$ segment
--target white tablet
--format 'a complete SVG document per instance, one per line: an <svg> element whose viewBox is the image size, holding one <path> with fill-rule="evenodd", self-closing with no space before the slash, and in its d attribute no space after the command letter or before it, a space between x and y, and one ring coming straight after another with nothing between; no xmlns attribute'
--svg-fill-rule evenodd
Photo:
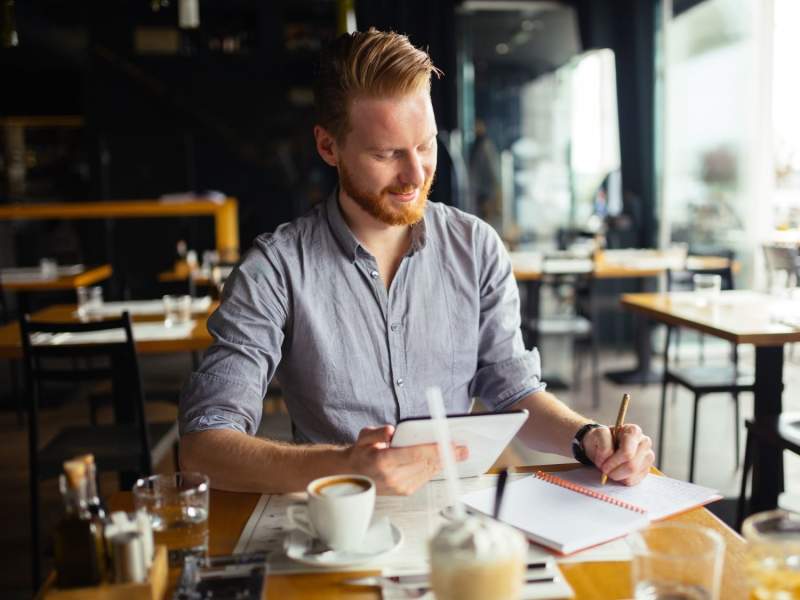
<svg viewBox="0 0 800 600"><path fill-rule="evenodd" d="M454 444L468 446L469 456L467 460L457 463L457 469L460 477L473 477L483 474L491 467L525 422L528 416L528 411L523 409L496 413L482 413L449 415L447 419L451 438ZM437 442L432 420L428 417L415 417L399 420L391 443L391 447L402 447ZM440 473L433 479L440 479L444 476Z"/></svg>

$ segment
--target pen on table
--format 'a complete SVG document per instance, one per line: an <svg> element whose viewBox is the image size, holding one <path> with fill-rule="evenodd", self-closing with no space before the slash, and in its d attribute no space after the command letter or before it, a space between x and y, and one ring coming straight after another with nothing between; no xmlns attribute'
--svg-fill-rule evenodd
<svg viewBox="0 0 800 600"><path fill-rule="evenodd" d="M622 398L615 426L611 431L614 451L618 450L618 435L619 429L623 426L625 417L630 400L630 394L624 393ZM606 485L608 477L607 474L603 473L601 480L601 485Z"/></svg>
<svg viewBox="0 0 800 600"><path fill-rule="evenodd" d="M494 519L499 519L500 510L503 498L505 488L508 476L508 469L504 468L499 474L495 494L494 508L493 515Z"/></svg>

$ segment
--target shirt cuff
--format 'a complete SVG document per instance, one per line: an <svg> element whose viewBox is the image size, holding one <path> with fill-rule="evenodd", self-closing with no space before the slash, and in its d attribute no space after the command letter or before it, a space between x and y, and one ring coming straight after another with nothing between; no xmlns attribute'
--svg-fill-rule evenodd
<svg viewBox="0 0 800 600"><path fill-rule="evenodd" d="M191 432L214 429L230 429L255 436L263 408L263 400L248 387L239 382L208 373L196 372L190 378L181 396L179 408L179 434L183 435Z"/></svg>
<svg viewBox="0 0 800 600"><path fill-rule="evenodd" d="M483 403L495 411L499 411L507 409L529 394L545 390L547 385L541 380L540 356L537 349L533 349L518 356L480 368L477 372L473 380L470 391L471 395L479 396Z"/></svg>

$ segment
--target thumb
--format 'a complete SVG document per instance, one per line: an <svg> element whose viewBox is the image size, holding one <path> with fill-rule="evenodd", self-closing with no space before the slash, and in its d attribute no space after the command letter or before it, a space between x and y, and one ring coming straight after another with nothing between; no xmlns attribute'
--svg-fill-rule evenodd
<svg viewBox="0 0 800 600"><path fill-rule="evenodd" d="M356 445L363 446L377 444L385 444L391 441L395 428L391 424L378 427L364 427L359 433Z"/></svg>

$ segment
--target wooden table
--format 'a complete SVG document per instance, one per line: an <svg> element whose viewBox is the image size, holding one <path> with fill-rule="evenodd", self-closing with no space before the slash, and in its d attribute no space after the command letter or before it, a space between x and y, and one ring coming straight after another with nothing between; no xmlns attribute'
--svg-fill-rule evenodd
<svg viewBox="0 0 800 600"><path fill-rule="evenodd" d="M86 268L77 273L66 275L57 275L51 278L16 280L4 276L0 269L0 279L3 289L16 292L29 292L60 291L74 289L79 287L90 286L107 279L112 275L111 265L105 264L95 267Z"/></svg>
<svg viewBox="0 0 800 600"><path fill-rule="evenodd" d="M207 329L207 319L219 304L214 302L205 314L193 314L192 318L196 323L191 335L185 338L161 340L151 340L136 342L137 352L144 354L158 354L196 351L205 349L212 343L212 338ZM0 327L0 358L20 359L22 355L21 339L18 323L14 322ZM52 306L32 314L32 320L62 322L74 322L78 320L75 314L77 307L72 304ZM163 316L140 316L134 315L133 320L137 322L142 321L155 321L163 319Z"/></svg>
<svg viewBox="0 0 800 600"><path fill-rule="evenodd" d="M722 291L720 298L709 306L699 306L691 293L682 292L659 294L625 294L620 301L624 307L661 323L689 328L739 344L753 344L755 348L754 416L756 423L766 422L781 414L783 383L783 344L800 341L800 330L775 321L772 316L776 311L786 307L787 300L749 291ZM761 445L755 455L751 503L751 510L755 512L777 507L778 494L783 491L783 463L781 450Z"/></svg>
<svg viewBox="0 0 800 600"><path fill-rule="evenodd" d="M689 256L684 260L666 251L642 249L602 252L596 254L589 270L586 274L594 280L627 279L644 279L662 276L668 269L683 269L694 271L725 268L731 266L735 273L739 267L738 263L732 263L728 258L717 256ZM604 373L607 378L619 385L658 383L661 379L661 374L652 370L651 330L647 322L636 322L634 328L636 359L635 368ZM530 289L541 281L543 276L542 261L537 261L533 254L519 253L511 253L514 276L520 282L529 286L528 297L534 297L534 302L529 301L527 310L529 314L534 310L538 311L538 290ZM570 260L558 260L563 264L567 264ZM578 261L586 263L586 258ZM642 283L641 291L645 291Z"/></svg>
<svg viewBox="0 0 800 600"><path fill-rule="evenodd" d="M595 258L590 275L596 279L624 279L654 277L662 275L670 268L692 270L724 269L731 264L727 258L716 256L691 256L687 257L685 264L676 263L667 253L656 251L647 251L647 260L632 260L628 262L609 260L601 253ZM515 257L522 254L511 252L514 276L517 281L537 281L541 280L543 273L541 265L537 265L533 262L526 264L526 261L515 261ZM736 272L739 267L738 263L733 263L733 267Z"/></svg>
<svg viewBox="0 0 800 600"><path fill-rule="evenodd" d="M342 584L342 580L377 574L376 570L359 572L312 574L278 575L269 577L266 598L270 600L313 600L320 599L377 600L381 597L377 588L357 588ZM632 594L630 582L630 562L597 562L560 565L561 570L575 591L577 600L601 600L630 598ZM212 489L209 514L209 528L210 532L209 551L211 555L231 554L245 525L259 498L258 494L223 492ZM703 507L674 517L674 521L701 525L715 529L725 538L726 547L721 598L731 600L745 597L744 560L745 541ZM110 504L116 510L127 510L133 506L130 492L121 492L112 496ZM575 464L540 467L518 467L518 471L531 472L537 469L555 471L573 468Z"/></svg>
<svg viewBox="0 0 800 600"><path fill-rule="evenodd" d="M74 290L79 287L90 286L110 278L113 272L110 264L104 264L100 266L84 269L79 272L67 274L57 274L50 278L15 280L6 276L0 270L1 289L17 293L18 305L18 313L23 314L30 312L30 294L35 293Z"/></svg>
<svg viewBox="0 0 800 600"><path fill-rule="evenodd" d="M0 205L0 220L73 219L162 218L167 217L200 216L213 216L215 224L216 248L222 257L239 256L238 203L235 198L229 197L221 203L203 200L180 202L164 202L157 200L129 200L71 203L15 204Z"/></svg>

